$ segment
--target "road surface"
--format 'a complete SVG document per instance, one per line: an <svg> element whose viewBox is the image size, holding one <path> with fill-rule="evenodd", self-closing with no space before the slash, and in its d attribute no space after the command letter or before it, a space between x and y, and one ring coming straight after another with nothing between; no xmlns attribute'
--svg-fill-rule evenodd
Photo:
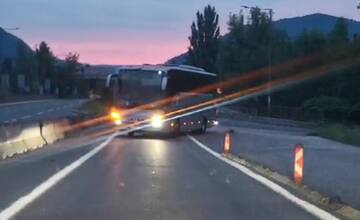
<svg viewBox="0 0 360 220"><path fill-rule="evenodd" d="M62 118L73 115L73 110L79 107L85 100L78 100L80 99L71 100L47 99L49 100L41 100L24 102L10 103L0 104L0 124L15 123L20 123L32 121L48 120L51 119Z"/></svg>
<svg viewBox="0 0 360 220"><path fill-rule="evenodd" d="M219 126L211 130L205 135L199 136L199 140L217 152L223 152L222 146L225 130L233 129L235 132L232 136L233 145L231 153L261 165L288 177L292 179L293 174L294 148L296 144L302 144L304 148L304 184L324 195L335 198L338 197L345 203L350 205L355 208L360 209L360 175L358 175L360 168L359 157L360 159L360 148L314 136L309 136L310 131L304 128L264 124L246 121L222 120Z"/></svg>
<svg viewBox="0 0 360 220"><path fill-rule="evenodd" d="M91 138L83 137L75 143L70 140L9 160L0 162L0 218L6 208L12 219L170 219L301 219L316 219L313 215L221 160L200 147L187 136L157 139L151 137L133 138L118 136L109 141L104 147L66 176L62 178L47 190L34 197L28 196L38 192L40 183L50 184L52 180L48 177L60 175L67 166L82 156L90 154L97 150L103 139L87 145L83 140L91 141ZM28 203L23 209L18 209L24 201L25 195ZM82 146L77 145L82 142Z"/></svg>

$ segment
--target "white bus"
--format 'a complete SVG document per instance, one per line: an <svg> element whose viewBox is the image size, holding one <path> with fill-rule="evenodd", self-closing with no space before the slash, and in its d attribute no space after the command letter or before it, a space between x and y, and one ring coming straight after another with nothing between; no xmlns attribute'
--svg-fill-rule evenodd
<svg viewBox="0 0 360 220"><path fill-rule="evenodd" d="M111 112L111 116L116 124L128 124L139 123L147 121L151 125L136 131L130 132L129 135L133 135L136 132L152 131L163 132L174 132L174 133L195 131L201 133L205 133L208 128L217 124L215 108L204 111L197 111L193 114L195 108L189 108L210 100L215 99L217 88L205 92L207 93L199 92L194 93L194 90L215 84L217 79L215 74L207 72L200 68L182 65L178 66L158 65L144 65L142 66L125 66L117 69L116 73L108 76L107 81L107 87L111 89L112 93L113 105L116 110ZM163 103L159 104L159 100L167 100ZM124 112L130 112L135 109L137 110L127 114ZM190 109L193 111L185 111L185 109ZM170 114L171 116L165 117Z"/></svg>

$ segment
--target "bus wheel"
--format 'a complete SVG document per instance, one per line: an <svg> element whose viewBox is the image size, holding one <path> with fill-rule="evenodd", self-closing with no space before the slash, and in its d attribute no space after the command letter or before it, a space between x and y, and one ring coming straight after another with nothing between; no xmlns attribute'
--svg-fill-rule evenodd
<svg viewBox="0 0 360 220"><path fill-rule="evenodd" d="M128 135L130 137L134 137L135 132L133 131L131 132L129 132Z"/></svg>
<svg viewBox="0 0 360 220"><path fill-rule="evenodd" d="M205 117L202 121L201 126L201 128L193 131L193 133L198 134L204 134L206 132L207 128L207 120Z"/></svg>
<svg viewBox="0 0 360 220"><path fill-rule="evenodd" d="M180 135L181 131L181 127L179 126L181 126L180 121L180 119L178 119L175 121L174 122L173 134L175 137Z"/></svg>
<svg viewBox="0 0 360 220"><path fill-rule="evenodd" d="M206 133L207 127L207 120L208 119L204 118L201 125L200 133L202 134Z"/></svg>

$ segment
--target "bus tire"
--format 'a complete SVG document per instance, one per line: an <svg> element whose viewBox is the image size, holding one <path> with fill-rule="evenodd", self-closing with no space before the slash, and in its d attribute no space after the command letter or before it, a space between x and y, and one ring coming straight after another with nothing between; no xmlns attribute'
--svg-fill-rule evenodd
<svg viewBox="0 0 360 220"><path fill-rule="evenodd" d="M135 132L133 130L132 132L128 132L128 136L130 137L134 137Z"/></svg>
<svg viewBox="0 0 360 220"><path fill-rule="evenodd" d="M193 133L198 134L204 134L206 132L207 128L207 119L204 117L201 124L201 128L193 131Z"/></svg>
<svg viewBox="0 0 360 220"><path fill-rule="evenodd" d="M200 131L199 133L202 134L206 133L207 127L207 119L205 118L203 118Z"/></svg>
<svg viewBox="0 0 360 220"><path fill-rule="evenodd" d="M181 133L181 126L180 119L176 119L178 120L175 120L174 125L173 134L175 137L180 135Z"/></svg>

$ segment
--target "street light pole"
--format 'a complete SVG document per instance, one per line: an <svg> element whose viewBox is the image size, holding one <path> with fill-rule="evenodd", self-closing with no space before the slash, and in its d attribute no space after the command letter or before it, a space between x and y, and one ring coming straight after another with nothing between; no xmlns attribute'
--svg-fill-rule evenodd
<svg viewBox="0 0 360 220"><path fill-rule="evenodd" d="M268 115L270 118L271 114L271 103L272 99L271 94L272 84L271 86L272 78L272 25L273 13L273 9L265 9L263 10L269 11L270 27L269 35L268 50L268 90L267 109Z"/></svg>
<svg viewBox="0 0 360 220"><path fill-rule="evenodd" d="M271 92L272 70L272 29L272 22L273 18L274 10L270 8L266 8L264 9L258 8L263 11L268 11L269 15L270 23L270 27L268 47L268 80L267 99L267 112L268 116L271 116L271 104L272 100L271 96ZM259 7L254 7L243 5L242 8L249 9L254 9Z"/></svg>

